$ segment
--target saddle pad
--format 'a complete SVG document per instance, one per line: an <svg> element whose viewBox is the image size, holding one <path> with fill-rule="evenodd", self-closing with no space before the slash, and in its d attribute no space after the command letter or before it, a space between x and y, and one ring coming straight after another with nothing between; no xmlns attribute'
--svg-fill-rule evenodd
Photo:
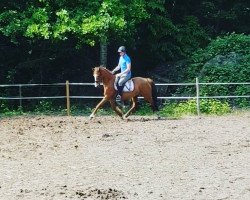
<svg viewBox="0 0 250 200"><path fill-rule="evenodd" d="M130 80L126 82L124 87L123 88L123 92L132 92L134 89L134 83L131 78ZM115 90L117 90L117 87L115 82L114 85Z"/></svg>

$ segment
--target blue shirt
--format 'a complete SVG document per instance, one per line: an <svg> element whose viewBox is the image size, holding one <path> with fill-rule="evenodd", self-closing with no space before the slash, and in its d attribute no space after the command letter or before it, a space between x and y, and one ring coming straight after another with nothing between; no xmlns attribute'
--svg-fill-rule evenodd
<svg viewBox="0 0 250 200"><path fill-rule="evenodd" d="M128 55L126 53L124 56L120 56L119 63L120 68L121 66L121 72L125 72L123 71L127 70L127 64L130 64L131 62L131 61ZM127 74L127 75L131 76L131 72L130 70Z"/></svg>

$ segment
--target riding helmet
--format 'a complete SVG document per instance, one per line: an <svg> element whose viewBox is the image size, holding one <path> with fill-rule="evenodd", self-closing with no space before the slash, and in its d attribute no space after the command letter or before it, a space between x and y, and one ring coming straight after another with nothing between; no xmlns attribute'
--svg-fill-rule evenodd
<svg viewBox="0 0 250 200"><path fill-rule="evenodd" d="M125 46L121 46L118 48L118 52L126 52L126 50Z"/></svg>

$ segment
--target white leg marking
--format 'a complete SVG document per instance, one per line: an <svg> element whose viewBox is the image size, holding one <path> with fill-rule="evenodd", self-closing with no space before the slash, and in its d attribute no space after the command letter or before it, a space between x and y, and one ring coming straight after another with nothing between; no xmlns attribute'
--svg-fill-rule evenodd
<svg viewBox="0 0 250 200"><path fill-rule="evenodd" d="M90 120L94 118L96 116L92 113L89 117Z"/></svg>
<svg viewBox="0 0 250 200"><path fill-rule="evenodd" d="M97 80L97 76L95 75L94 74L95 83L95 87L99 86L98 85L96 81Z"/></svg>

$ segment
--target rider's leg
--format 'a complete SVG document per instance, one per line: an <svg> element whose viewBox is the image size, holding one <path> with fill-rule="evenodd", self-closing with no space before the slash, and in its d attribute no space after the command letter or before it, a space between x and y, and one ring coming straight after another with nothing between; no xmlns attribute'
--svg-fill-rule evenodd
<svg viewBox="0 0 250 200"><path fill-rule="evenodd" d="M120 86L119 82L121 78L122 77L117 77L116 75L115 83L117 87L118 95L120 95L121 98L122 90L123 89L122 86Z"/></svg>
<svg viewBox="0 0 250 200"><path fill-rule="evenodd" d="M118 93L121 97L122 95L122 93L124 85L130 78L130 76L126 75L128 76L121 76L119 80L118 81L118 86L117 84L118 88L116 89L118 89Z"/></svg>

